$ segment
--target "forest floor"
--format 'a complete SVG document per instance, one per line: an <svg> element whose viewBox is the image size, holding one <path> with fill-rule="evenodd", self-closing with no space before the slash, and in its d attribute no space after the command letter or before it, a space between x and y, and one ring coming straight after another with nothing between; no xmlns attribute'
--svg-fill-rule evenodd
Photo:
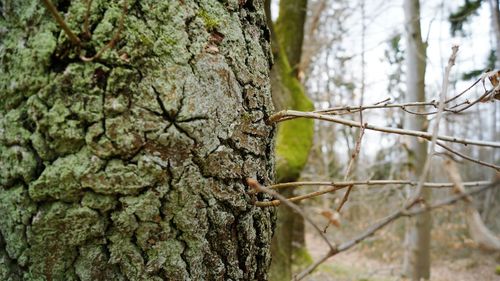
<svg viewBox="0 0 500 281"><path fill-rule="evenodd" d="M354 248L329 259L305 280L314 281L384 281L407 280L400 276L401 268L401 259L396 257L389 261L379 258L374 257L372 251L367 251L359 247ZM498 255L485 253L477 249L469 249L466 255L453 253L453 250L445 254L441 253L438 258L434 257L431 269L431 280L436 281L477 281L500 280L500 276L495 274L495 268L498 264ZM310 254L314 260L318 260L325 252L327 248L324 243L316 233L309 231L306 235L306 244Z"/></svg>

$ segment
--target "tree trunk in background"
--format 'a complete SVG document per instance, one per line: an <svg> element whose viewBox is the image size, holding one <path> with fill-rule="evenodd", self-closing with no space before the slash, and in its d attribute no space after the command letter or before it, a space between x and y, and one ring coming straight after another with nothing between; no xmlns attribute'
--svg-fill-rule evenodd
<svg viewBox="0 0 500 281"><path fill-rule="evenodd" d="M491 28L494 32L494 36L496 51L496 57L495 68L500 70L500 19L499 0L489 0L491 15ZM497 189L493 189L486 191L485 196L484 203L483 201L482 217L485 222L489 222L488 218L490 217L492 207L494 204L494 202L499 199L496 198L498 193ZM498 140L497 118L498 118L499 107L498 103L494 103L493 108L493 120L489 138L492 140ZM492 163L496 163L498 158L498 153L496 149L495 149L489 153L490 159L487 160ZM492 178L494 178L496 173L495 171L491 171L490 176Z"/></svg>
<svg viewBox="0 0 500 281"><path fill-rule="evenodd" d="M406 26L406 39L407 49L406 54L407 72L407 81L406 102L425 101L425 79L426 57L426 45L422 40L420 24L420 7L419 0L404 0L404 7ZM405 239L406 250L403 270L405 275L414 280L428 279L430 276L430 246L431 216L429 211L408 220L408 226ZM412 138L407 140L408 148L408 160L410 167L410 178L417 181L420 176L427 156L427 147L426 142L416 138ZM406 115L405 124L406 129L426 131L428 127L424 116ZM421 196L426 200L430 200L430 189L423 189Z"/></svg>
<svg viewBox="0 0 500 281"><path fill-rule="evenodd" d="M283 48L289 64L294 74L297 75L297 68L301 62L302 50L304 35L304 29L307 12L307 0L280 0L279 5L279 16L276 23L276 32L279 43Z"/></svg>
<svg viewBox="0 0 500 281"><path fill-rule="evenodd" d="M264 9L260 1L230 1L224 4L214 0L200 1L129 1L123 31L115 49L106 52L93 62L84 63L78 57L77 50L39 1L6 1L0 4L0 280L268 280L267 272L271 257L270 246L274 220L273 208L254 208L245 183L246 177L252 177L267 185L273 182L273 128L264 123L273 110L269 82L270 52ZM109 41L123 13L121 1L93 0L90 14L92 39L84 44L83 53L92 54ZM55 1L73 32L81 35L86 11L86 1Z"/></svg>
<svg viewBox="0 0 500 281"><path fill-rule="evenodd" d="M272 46L275 63L271 71L272 96L276 110L291 109L309 111L313 109L312 102L308 99L302 86L296 76L296 67L300 61L303 37L303 32L307 8L307 0L281 0L278 22L273 26L269 9L270 1L266 1L268 15L268 23L272 31ZM309 151L312 145L314 127L312 120L298 119L292 121L282 122L278 127L276 147L277 167L277 182L286 182L298 180L301 172L308 159ZM292 276L292 263L298 259L308 255L303 240L304 233L303 218L285 206L280 206L278 212L278 221L272 245L273 260L270 271L270 280L276 281L283 280L290 280ZM289 197L293 195L293 188L281 191L284 196Z"/></svg>
<svg viewBox="0 0 500 281"><path fill-rule="evenodd" d="M489 0L491 15L492 30L494 31L494 36L496 40L495 42L496 46L496 60L495 67L500 68L500 15L499 4L498 0Z"/></svg>

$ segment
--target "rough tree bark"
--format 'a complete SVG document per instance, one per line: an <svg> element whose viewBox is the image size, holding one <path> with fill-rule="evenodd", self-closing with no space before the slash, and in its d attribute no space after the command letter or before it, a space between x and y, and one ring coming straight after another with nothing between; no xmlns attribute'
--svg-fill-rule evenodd
<svg viewBox="0 0 500 281"><path fill-rule="evenodd" d="M302 50L303 32L307 9L307 0L280 0L279 7L279 16L276 24L272 23L269 6L271 1L267 1L268 24L272 31L272 47L275 63L271 71L272 96L276 110L291 109L310 111L313 107L297 77L297 67L300 61ZM270 271L270 279L274 281L285 280L290 280L292 276L292 264L299 263L303 258L308 256L304 241L304 222L302 217L286 206L281 206L278 211L278 218L276 231L272 245L273 260ZM312 144L314 127L312 120L298 120L288 121L280 124L277 133L276 151L277 165L277 182L297 181L307 161ZM291 197L294 193L293 188L281 191L284 196Z"/></svg>
<svg viewBox="0 0 500 281"><path fill-rule="evenodd" d="M128 11L124 13L122 1L93 0L89 15L91 38L85 38L83 30L88 1L54 1L68 25L83 41L81 51L72 43L39 1L3 0L0 6L0 280L267 280L274 216L272 208L255 208L245 186L245 178L254 177L264 184L273 183L273 128L264 123L272 109L269 78L270 58L269 36L262 2L251 0L217 1L213 0L145 1L128 0ZM123 14L125 21L117 46L92 62L82 62L78 57L79 51L91 55L109 42Z"/></svg>
<svg viewBox="0 0 500 281"><path fill-rule="evenodd" d="M406 36L406 46L407 82L406 99L408 102L425 101L425 79L426 57L426 45L422 40L420 24L420 5L419 0L405 0L404 4ZM406 250L403 269L404 274L413 280L429 279L430 275L430 244L431 218L430 211L417 216L408 220L405 242ZM425 141L418 140L417 138L412 138L407 141L408 158L408 162L410 169L410 177L416 180L420 177L427 155L427 145ZM406 115L405 122L405 128L416 130L427 131L426 119L422 116ZM431 193L430 189L423 189L421 196L426 200L430 200Z"/></svg>

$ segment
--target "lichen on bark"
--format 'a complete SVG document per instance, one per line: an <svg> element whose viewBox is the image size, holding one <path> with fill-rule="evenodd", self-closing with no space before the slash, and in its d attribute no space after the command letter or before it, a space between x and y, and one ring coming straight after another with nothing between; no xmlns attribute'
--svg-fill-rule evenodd
<svg viewBox="0 0 500 281"><path fill-rule="evenodd" d="M89 19L92 38L85 39L82 31L87 1L54 1L70 27L84 42L81 50L72 44L39 1L1 1L0 36L0 280L267 280L267 271L270 261L270 244L274 223L274 210L255 208L244 179L251 176L266 185L274 182L273 144L274 128L264 122L273 110L270 93L269 72L270 63L269 36L261 1L129 1L121 36L114 49L105 52L93 62L85 63L78 58L79 52L90 57L111 39L123 14L123 1L92 0Z"/></svg>

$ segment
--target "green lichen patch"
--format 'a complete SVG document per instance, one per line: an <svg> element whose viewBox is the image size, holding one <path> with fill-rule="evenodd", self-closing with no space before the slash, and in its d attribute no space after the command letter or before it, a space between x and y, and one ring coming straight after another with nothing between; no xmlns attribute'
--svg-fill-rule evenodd
<svg viewBox="0 0 500 281"><path fill-rule="evenodd" d="M16 180L20 180L26 182L30 182L34 177L37 165L37 162L33 153L28 149L24 147L15 145L13 146L7 147L0 145L0 185L7 186L13 184Z"/></svg>
<svg viewBox="0 0 500 281"><path fill-rule="evenodd" d="M141 157L137 164L128 164L122 160L114 159L108 162L104 170L93 174L87 174L81 177L80 182L82 187L91 189L96 193L112 195L113 194L132 195L137 194L144 188L154 186L164 180L166 176L159 166L147 160L147 158Z"/></svg>
<svg viewBox="0 0 500 281"><path fill-rule="evenodd" d="M111 219L113 223L113 227L115 232L117 232L116 235L123 235L132 236L133 232L137 229L139 225L137 220L133 213L125 211L117 210L111 214Z"/></svg>
<svg viewBox="0 0 500 281"><path fill-rule="evenodd" d="M150 262L148 262L148 268L153 269L155 266L155 264L160 264L164 272L162 276L164 278L170 278L174 280L182 280L189 279L189 273L187 269L187 265L182 257L185 247L183 243L177 240L172 239L170 240L162 241L155 245L154 249L149 252Z"/></svg>
<svg viewBox="0 0 500 281"><path fill-rule="evenodd" d="M68 273L72 271L72 262L77 256L77 247L94 238L102 237L106 228L106 221L100 216L98 212L85 207L57 202L44 205L40 208L33 219L31 227L27 230L28 242L31 246L29 256L31 273L37 276L42 276L46 279L59 280L68 280L74 273Z"/></svg>
<svg viewBox="0 0 500 281"><path fill-rule="evenodd" d="M122 207L126 213L135 214L139 220L144 221L159 221L160 209L161 204L158 192L149 189L146 193L141 195L137 197L133 196L129 196L120 198L120 202L122 203Z"/></svg>
<svg viewBox="0 0 500 281"><path fill-rule="evenodd" d="M38 8L38 3L28 1L22 3L14 1L2 7L2 17L0 24L6 31L6 35L0 35L2 38L0 52L0 91L2 97L0 100L0 111L16 108L22 100L34 94L48 82L46 75L50 62L50 54L55 50L56 44L56 39L53 33L57 28L56 24Z"/></svg>
<svg viewBox="0 0 500 281"><path fill-rule="evenodd" d="M115 196L98 194L97 193L86 191L83 197L81 202L82 206L89 207L89 208L98 210L104 213L114 209L119 201L114 197Z"/></svg>
<svg viewBox="0 0 500 281"><path fill-rule="evenodd" d="M84 145L84 129L80 120L71 120L71 111L60 102L58 100L54 105L38 123L41 128L47 135L47 137L54 140L49 145L57 154L62 155L78 151Z"/></svg>
<svg viewBox="0 0 500 281"><path fill-rule="evenodd" d="M29 119L34 125L35 133L30 137L35 149L42 159L51 161L58 156L77 152L85 143L85 130L89 123L97 122L103 118L102 109L103 102L102 97L107 77L107 68L101 65L79 65L71 64L65 70L63 74L54 79L36 95L28 99L27 108Z"/></svg>
<svg viewBox="0 0 500 281"><path fill-rule="evenodd" d="M120 265L123 274L127 280L139 281L140 280L148 280L146 276L145 266L145 262L141 252L137 245L130 241L130 236L125 236L119 233L114 233L109 237L110 243L108 247L110 254L110 258L108 262L113 265Z"/></svg>
<svg viewBox="0 0 500 281"><path fill-rule="evenodd" d="M6 145L25 145L30 138L31 132L24 127L23 124L30 125L27 119L27 112L25 107L24 107L17 110L9 111L4 117L0 119L0 141Z"/></svg>
<svg viewBox="0 0 500 281"><path fill-rule="evenodd" d="M18 185L7 190L0 189L1 196L0 197L0 232L4 237L6 241L5 248L9 256L10 257L18 260L19 264L26 265L27 260L26 251L29 247L26 235L26 229L30 222L32 216L36 210L36 206L27 196L27 190L22 185Z"/></svg>
<svg viewBox="0 0 500 281"><path fill-rule="evenodd" d="M76 154L69 155L65 157L58 158L54 163L46 168L38 179L34 181L30 184L29 191L30 196L33 200L38 201L53 199L62 200L68 202L74 202L79 201L84 192L81 180L86 175L95 173L104 165L104 161L93 155L87 149L83 149Z"/></svg>
<svg viewBox="0 0 500 281"><path fill-rule="evenodd" d="M116 266L108 264L109 256L106 251L105 246L101 245L95 245L91 244L89 245L85 245L79 248L79 255L75 262L75 272L79 279L83 281L108 280L112 280L123 281L127 279L117 270Z"/></svg>
<svg viewBox="0 0 500 281"><path fill-rule="evenodd" d="M220 23L218 19L214 17L211 16L207 11L203 10L200 10L197 15L202 19L204 23L207 30L212 30L216 28Z"/></svg>
<svg viewBox="0 0 500 281"><path fill-rule="evenodd" d="M144 138L140 128L138 128L134 121L133 117L129 115L121 115L116 117L107 119L105 124L106 128L105 134L108 139L112 142L113 146L113 154L117 155L121 155L125 157L129 157L137 153L137 152L144 144Z"/></svg>

